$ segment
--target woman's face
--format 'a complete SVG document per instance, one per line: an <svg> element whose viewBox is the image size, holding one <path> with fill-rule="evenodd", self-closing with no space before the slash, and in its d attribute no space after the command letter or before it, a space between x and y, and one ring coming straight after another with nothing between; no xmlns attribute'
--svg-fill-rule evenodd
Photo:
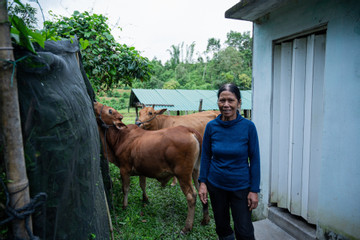
<svg viewBox="0 0 360 240"><path fill-rule="evenodd" d="M228 91L224 91L220 93L218 100L218 106L220 111L222 115L222 119L220 120L226 121L230 121L236 119L237 115L236 114L237 109L240 108L241 102L241 98L239 102L236 97L232 92Z"/></svg>

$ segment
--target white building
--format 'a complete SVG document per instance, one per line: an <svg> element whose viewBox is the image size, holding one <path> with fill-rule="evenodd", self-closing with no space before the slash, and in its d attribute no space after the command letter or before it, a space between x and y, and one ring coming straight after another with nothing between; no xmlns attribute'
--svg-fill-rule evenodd
<svg viewBox="0 0 360 240"><path fill-rule="evenodd" d="M225 13L226 18L231 18L252 21L254 42L253 49L253 84L252 119L256 124L259 136L261 152L261 202L256 214L260 218L267 217L270 207L286 208L293 215L300 216L309 223L316 225L316 237L320 239L360 239L360 1L356 0L242 0Z"/></svg>

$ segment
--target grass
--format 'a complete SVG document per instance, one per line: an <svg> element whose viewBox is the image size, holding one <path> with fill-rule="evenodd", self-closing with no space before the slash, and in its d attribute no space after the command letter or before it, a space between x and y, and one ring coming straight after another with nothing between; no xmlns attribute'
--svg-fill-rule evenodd
<svg viewBox="0 0 360 240"><path fill-rule="evenodd" d="M139 184L139 177L131 177L129 196L129 207L125 210L122 209L123 194L121 188L122 184L119 179L120 171L115 165L111 164L110 169L113 182L113 188L112 192L113 200L113 207L111 211L112 221L115 237L115 239L207 239L216 239L215 226L211 209L210 210L210 216L211 220L208 226L203 226L200 224L202 219L202 206L198 197L197 199L196 208L193 230L189 233L185 235L180 234L180 230L184 227L187 214L187 206L186 199L178 184L172 188L169 182L166 187L162 188L159 182L153 179L147 178L147 192L149 199L149 203L145 205L142 201L142 193Z"/></svg>

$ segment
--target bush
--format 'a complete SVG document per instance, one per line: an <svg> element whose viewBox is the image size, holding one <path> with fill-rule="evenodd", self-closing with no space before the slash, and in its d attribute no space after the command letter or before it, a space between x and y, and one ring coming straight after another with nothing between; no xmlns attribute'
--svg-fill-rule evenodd
<svg viewBox="0 0 360 240"><path fill-rule="evenodd" d="M115 90L113 92L113 97L115 97L120 98L121 96L120 92L119 92Z"/></svg>
<svg viewBox="0 0 360 240"><path fill-rule="evenodd" d="M113 91L112 90L108 90L106 93L107 97L113 97Z"/></svg>

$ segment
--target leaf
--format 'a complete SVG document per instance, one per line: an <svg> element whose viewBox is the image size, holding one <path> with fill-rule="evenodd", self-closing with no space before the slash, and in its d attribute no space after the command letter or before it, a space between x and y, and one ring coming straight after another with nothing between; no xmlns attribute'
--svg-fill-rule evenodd
<svg viewBox="0 0 360 240"><path fill-rule="evenodd" d="M43 48L45 47L45 37L43 36L42 35L40 32L34 32L30 30L28 32L29 34L34 40L36 42Z"/></svg>
<svg viewBox="0 0 360 240"><path fill-rule="evenodd" d="M106 32L104 34L105 36L108 40L112 40L113 38L114 37L110 34Z"/></svg>
<svg viewBox="0 0 360 240"><path fill-rule="evenodd" d="M136 64L136 62L133 62L129 64L128 67L129 70L133 70L135 68Z"/></svg>
<svg viewBox="0 0 360 240"><path fill-rule="evenodd" d="M19 1L21 0L14 0L14 2L21 6L23 9L26 9L24 5Z"/></svg>
<svg viewBox="0 0 360 240"><path fill-rule="evenodd" d="M36 54L36 52L30 40L29 35L30 30L28 29L23 20L18 17L14 15L13 17L12 15L11 21L12 25L19 31L19 43L20 45L25 47L26 48L30 51Z"/></svg>
<svg viewBox="0 0 360 240"><path fill-rule="evenodd" d="M11 28L11 32L10 30L11 33L11 37L14 38L17 43L21 42L20 41L19 36L19 31L15 28Z"/></svg>
<svg viewBox="0 0 360 240"><path fill-rule="evenodd" d="M82 38L80 38L80 43L82 50L84 50L90 45L88 40L86 38L85 40Z"/></svg>
<svg viewBox="0 0 360 240"><path fill-rule="evenodd" d="M108 72L112 75L115 76L116 76L117 72L113 69Z"/></svg>

